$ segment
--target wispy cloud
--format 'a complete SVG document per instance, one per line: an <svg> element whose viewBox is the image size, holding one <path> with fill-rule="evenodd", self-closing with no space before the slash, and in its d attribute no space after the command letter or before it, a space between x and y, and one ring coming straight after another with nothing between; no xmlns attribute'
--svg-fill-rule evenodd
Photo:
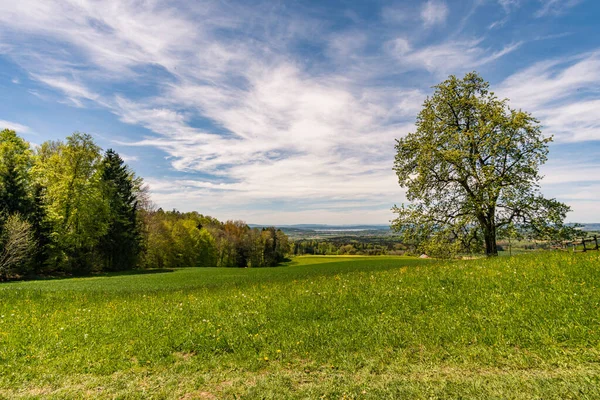
<svg viewBox="0 0 600 400"><path fill-rule="evenodd" d="M138 161L139 159L139 157L135 155L130 155L122 153L120 153L120 157L127 163L129 163L133 161Z"/></svg>
<svg viewBox="0 0 600 400"><path fill-rule="evenodd" d="M90 61L91 70L72 68L62 71L68 57L44 74L31 74L32 78L60 91L77 107L89 101L107 108L126 123L143 126L157 135L140 140L125 141L131 145L156 147L168 153L176 170L208 175L209 181L187 179L166 185L158 179L150 180L156 201L166 201L165 193L170 193L169 202L192 204L197 207L226 203L229 193L235 191L235 200L246 206L263 201L290 201L297 196L306 196L312 202L330 200L341 202L387 198L388 205L381 215L389 214L389 205L404 198L391 171L394 138L404 135L413 125L408 122L399 123L398 117L413 118L425 95L413 89L395 91L355 84L336 72L311 77L296 61L279 56L275 50L280 44L222 40L204 26L191 31L189 48L165 43L150 52L143 35L119 33L120 24L106 17L104 21L93 20L86 25L65 23L64 29L74 35L59 34L63 41L82 32L94 40L71 39ZM173 79L163 86L161 96L132 99L122 94L100 93L92 89L83 82L93 85L99 76L104 80L138 79L136 67L150 62L158 64L170 72ZM338 37L334 44L335 57L349 58L361 43ZM191 121L199 117L212 121L213 129L194 127ZM171 19L163 22L168 27L184 16L168 13ZM166 36L175 42L181 41L177 35ZM124 16L133 13L118 6ZM130 48L139 49L133 55L126 50ZM84 17L76 16L75 21L85 21ZM200 46L203 52L193 51ZM117 57L122 51L124 60Z"/></svg>
<svg viewBox="0 0 600 400"><path fill-rule="evenodd" d="M569 57L547 61L539 62L528 68L511 76L500 85L498 93L511 99L511 104L531 112L541 120L547 134L555 135L556 139L563 142L593 140L600 140L600 115L597 111L600 106L598 95L600 91L600 52L593 52L574 57Z"/></svg>
<svg viewBox="0 0 600 400"><path fill-rule="evenodd" d="M10 121L0 119L0 130L7 129L13 130L18 132L19 133L28 133L30 132L30 128L28 126L18 123Z"/></svg>
<svg viewBox="0 0 600 400"><path fill-rule="evenodd" d="M449 12L448 7L445 2L437 0L428 0L422 7L421 14L421 18L425 26L429 27L434 25L443 23L445 22Z"/></svg>
<svg viewBox="0 0 600 400"><path fill-rule="evenodd" d="M499 50L486 49L481 45L482 39L468 40L449 41L439 44L422 47L413 50L408 42L404 38L399 38L389 42L388 49L401 65L415 67L424 68L441 76L480 67L496 60L518 49L524 43L520 42L512 43Z"/></svg>
<svg viewBox="0 0 600 400"><path fill-rule="evenodd" d="M540 8L536 11L535 16L538 17L543 17L549 15L557 15L563 13L570 8L580 4L583 0L538 0L541 4Z"/></svg>
<svg viewBox="0 0 600 400"><path fill-rule="evenodd" d="M159 205L210 212L221 218L241 217L262 222L298 222L300 218L325 222L384 222L391 218L389 207L405 199L393 172L394 140L413 130L415 118L431 86L450 73L458 74L488 66L520 50L524 43L508 39L492 41L474 32L431 38L431 27L447 27L450 10L444 1L429 1L420 7L409 2L384 8L378 15L379 23L367 28L356 23L335 31L317 13L296 14L292 5L278 6L268 2L249 5L217 1L179 4L114 0L101 3L89 0L43 1L24 0L0 6L0 48L35 81L58 94L71 106L103 108L125 123L146 129L148 134L110 139L128 147L126 159L135 162L139 149L154 148L164 152L174 176L148 176L154 199ZM591 91L599 82L597 54L589 53L573 58L542 62L515 73L501 83L498 91L512 98L512 104L534 112L563 141L597 139L598 122L593 111L598 105L598 96L579 97L577 90ZM517 8L519 2L505 0L500 3L508 12ZM37 86L29 91L43 99L49 99Z"/></svg>
<svg viewBox="0 0 600 400"><path fill-rule="evenodd" d="M71 103L77 107L84 107L82 100L100 101L99 95L95 94L83 85L62 76L44 76L35 74L31 74L32 78L49 86L62 92Z"/></svg>
<svg viewBox="0 0 600 400"><path fill-rule="evenodd" d="M553 16L558 16L567 12L571 8L583 2L583 0L537 0L536 2L538 6L533 13L534 17L539 18ZM501 18L495 21L488 26L488 29L494 29L504 26L509 20L514 12L531 2L531 0L497 0L499 5L503 8L505 15Z"/></svg>
<svg viewBox="0 0 600 400"><path fill-rule="evenodd" d="M505 12L508 13L515 9L519 7L521 3L521 0L498 0L498 3L503 7Z"/></svg>

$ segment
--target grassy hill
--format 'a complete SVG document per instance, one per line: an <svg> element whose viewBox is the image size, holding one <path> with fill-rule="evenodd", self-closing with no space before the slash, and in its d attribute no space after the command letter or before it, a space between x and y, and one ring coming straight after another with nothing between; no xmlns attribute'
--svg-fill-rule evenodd
<svg viewBox="0 0 600 400"><path fill-rule="evenodd" d="M236 398L479 398L600 398L600 253L583 254L540 253L489 260L476 260L447 263L398 257L300 257L282 267L266 269L190 269L72 279L0 284L0 397L13 398Z"/></svg>

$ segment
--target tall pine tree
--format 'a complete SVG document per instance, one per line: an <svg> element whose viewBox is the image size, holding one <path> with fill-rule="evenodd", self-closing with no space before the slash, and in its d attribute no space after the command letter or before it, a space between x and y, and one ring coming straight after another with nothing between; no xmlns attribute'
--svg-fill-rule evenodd
<svg viewBox="0 0 600 400"><path fill-rule="evenodd" d="M4 212L6 215L18 213L24 217L31 211L32 203L28 188L30 181L29 173L32 163L32 155L27 142L18 136L15 131L5 129L0 132L0 212Z"/></svg>
<svg viewBox="0 0 600 400"><path fill-rule="evenodd" d="M108 231L99 241L98 248L104 259L105 269L114 271L135 268L140 250L141 233L137 219L137 186L133 174L128 168L120 156L110 148L105 154L100 167L100 177L103 194L108 202L109 210Z"/></svg>
<svg viewBox="0 0 600 400"><path fill-rule="evenodd" d="M52 228L47 218L46 212L43 201L44 187L38 183L34 183L32 190L32 208L27 220L31 223L33 234L33 238L37 246L33 252L33 273L37 274L45 272L52 248Z"/></svg>

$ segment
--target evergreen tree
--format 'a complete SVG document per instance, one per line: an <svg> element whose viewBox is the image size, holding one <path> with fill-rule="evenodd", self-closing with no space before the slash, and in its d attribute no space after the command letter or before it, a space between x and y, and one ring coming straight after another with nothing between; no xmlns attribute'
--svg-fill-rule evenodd
<svg viewBox="0 0 600 400"><path fill-rule="evenodd" d="M278 263L277 248L278 244L276 231L274 227L270 227L268 228L264 228L262 233L264 242L263 257L265 267L266 266L273 266Z"/></svg>
<svg viewBox="0 0 600 400"><path fill-rule="evenodd" d="M15 131L6 129L0 132L0 211L4 212L8 215L18 213L25 217L31 210L31 198L28 191L29 179L29 174L32 162L32 155L27 142L18 136Z"/></svg>
<svg viewBox="0 0 600 400"><path fill-rule="evenodd" d="M108 218L108 229L105 235L99 241L98 248L103 256L106 269L115 271L133 268L136 264L140 249L140 231L137 219L137 208L136 185L133 174L128 168L120 156L110 148L105 154L100 167L100 174L101 184L104 196L108 203L109 211Z"/></svg>
<svg viewBox="0 0 600 400"><path fill-rule="evenodd" d="M41 185L36 183L33 187L32 192L32 205L31 212L28 217L33 233L33 237L34 241L37 245L33 252L33 272L38 273L43 272L48 261L52 250L52 228L48 220L44 206L43 199L43 195L44 189Z"/></svg>

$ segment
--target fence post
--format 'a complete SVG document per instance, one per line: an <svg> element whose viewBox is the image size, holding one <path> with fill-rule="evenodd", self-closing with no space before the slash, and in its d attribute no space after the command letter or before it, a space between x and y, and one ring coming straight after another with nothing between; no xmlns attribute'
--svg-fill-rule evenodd
<svg viewBox="0 0 600 400"><path fill-rule="evenodd" d="M583 237L582 240L583 248L583 252L586 252L587 250L585 242L585 237Z"/></svg>
<svg viewBox="0 0 600 400"><path fill-rule="evenodd" d="M599 250L597 235L593 235L595 236L592 238L594 238L595 246L595 250Z"/></svg>

